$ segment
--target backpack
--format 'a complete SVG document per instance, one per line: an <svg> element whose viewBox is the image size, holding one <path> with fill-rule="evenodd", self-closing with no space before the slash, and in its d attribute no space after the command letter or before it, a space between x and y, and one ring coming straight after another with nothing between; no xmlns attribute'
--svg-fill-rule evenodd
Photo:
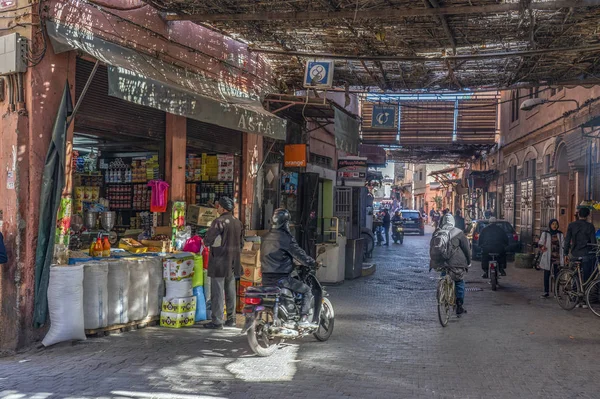
<svg viewBox="0 0 600 399"><path fill-rule="evenodd" d="M451 244L451 240L456 237L455 229L454 228L450 230L442 229L438 229L433 233L430 246L430 256L431 260L439 262L445 262L451 259L458 248Z"/></svg>

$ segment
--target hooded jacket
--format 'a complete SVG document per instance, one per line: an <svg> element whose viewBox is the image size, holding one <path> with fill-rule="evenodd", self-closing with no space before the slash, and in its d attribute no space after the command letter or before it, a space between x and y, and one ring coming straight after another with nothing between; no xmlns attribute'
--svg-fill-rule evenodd
<svg viewBox="0 0 600 399"><path fill-rule="evenodd" d="M284 228L272 228L268 234L262 238L261 249L261 265L263 275L268 274L289 275L294 269L294 259L305 266L313 266L315 262L298 244L292 235Z"/></svg>
<svg viewBox="0 0 600 399"><path fill-rule="evenodd" d="M450 236L451 237L450 244L456 249L450 259L446 263L446 267L456 270L454 274L460 275L463 273L455 269L467 269L471 263L471 254L467 238L461 230L455 227L455 219L451 214L447 214L440 220L440 229L449 230ZM436 264L431 266L435 268Z"/></svg>

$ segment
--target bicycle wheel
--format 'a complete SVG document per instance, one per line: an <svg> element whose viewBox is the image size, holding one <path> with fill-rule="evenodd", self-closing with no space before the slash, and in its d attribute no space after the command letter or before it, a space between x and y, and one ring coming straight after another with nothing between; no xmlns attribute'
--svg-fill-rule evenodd
<svg viewBox="0 0 600 399"><path fill-rule="evenodd" d="M497 290L498 280L498 273L497 269L498 267L497 264L493 271L494 272L490 271L490 275L491 287L492 291L496 291Z"/></svg>
<svg viewBox="0 0 600 399"><path fill-rule="evenodd" d="M577 304L579 300L579 295L580 291L579 282L574 272L570 270L565 270L560 272L556 279L556 286L555 293L557 301L560 307L566 310L572 310Z"/></svg>
<svg viewBox="0 0 600 399"><path fill-rule="evenodd" d="M450 291L447 286L447 282L445 278L442 278L438 283L437 291L438 313L439 322L443 327L447 326L449 320L450 314L450 305L448 295Z"/></svg>
<svg viewBox="0 0 600 399"><path fill-rule="evenodd" d="M600 278L590 283L586 291L586 303L591 311L597 316L600 317Z"/></svg>

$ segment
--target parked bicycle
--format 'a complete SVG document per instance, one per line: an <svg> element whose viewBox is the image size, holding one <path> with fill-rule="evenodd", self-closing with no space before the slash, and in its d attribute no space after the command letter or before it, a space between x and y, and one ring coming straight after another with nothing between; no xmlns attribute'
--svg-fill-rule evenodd
<svg viewBox="0 0 600 399"><path fill-rule="evenodd" d="M591 308L590 303L594 305L593 313L600 317L600 307L599 296L597 290L600 290L600 268L596 261L596 266L591 276L585 281L583 281L583 273L581 269L583 258L572 258L568 266L561 270L556 278L555 289L555 295L560 307L566 310L571 310L585 299L587 306ZM592 298L588 298L591 294ZM599 246L593 245L597 248Z"/></svg>

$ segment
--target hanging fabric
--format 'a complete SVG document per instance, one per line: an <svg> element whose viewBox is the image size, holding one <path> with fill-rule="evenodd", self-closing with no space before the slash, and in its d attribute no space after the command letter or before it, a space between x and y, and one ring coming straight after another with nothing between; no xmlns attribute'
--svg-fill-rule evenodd
<svg viewBox="0 0 600 399"><path fill-rule="evenodd" d="M168 196L168 191L169 185L167 182L160 180L151 180L148 184L149 187L151 187L151 205L150 212L167 212Z"/></svg>

